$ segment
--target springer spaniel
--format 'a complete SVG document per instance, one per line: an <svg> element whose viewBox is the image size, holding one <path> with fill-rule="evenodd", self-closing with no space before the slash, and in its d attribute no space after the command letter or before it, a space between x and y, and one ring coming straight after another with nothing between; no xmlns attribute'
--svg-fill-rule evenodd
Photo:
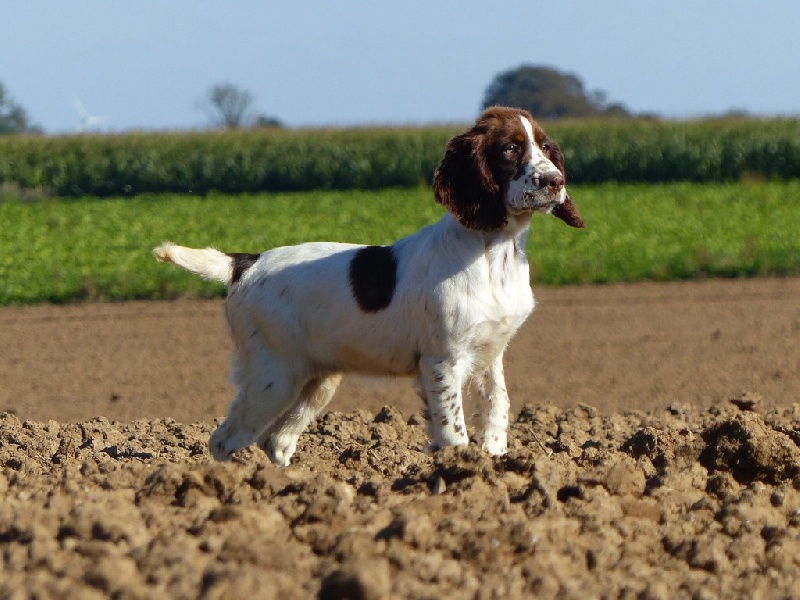
<svg viewBox="0 0 800 600"><path fill-rule="evenodd" d="M430 448L469 444L461 395L468 389L475 396L475 439L492 455L506 453L509 404L501 361L507 344L534 308L525 242L533 212L551 213L575 228L584 224L566 191L563 153L526 111L497 107L486 110L473 127L450 141L432 182L435 199L449 210L439 221L389 246L368 246L323 242L276 248L261 254L223 253L214 249L192 249L166 243L154 249L155 258L228 285L225 313L235 347L233 377L238 392L223 423L212 434L209 444L213 456L224 461L236 450L257 442L275 464L288 465L300 435L330 401L344 373L404 376L415 375L428 411Z"/></svg>

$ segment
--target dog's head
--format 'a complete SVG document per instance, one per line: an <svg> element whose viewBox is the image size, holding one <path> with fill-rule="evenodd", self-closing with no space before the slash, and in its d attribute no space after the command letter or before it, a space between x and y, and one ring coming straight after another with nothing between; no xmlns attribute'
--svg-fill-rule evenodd
<svg viewBox="0 0 800 600"><path fill-rule="evenodd" d="M442 160L434 176L433 186L435 199L453 213L461 224L471 229L490 230L501 228L508 222L508 217L536 211L554 214L572 227L584 227L584 222L566 190L566 174L563 154L556 142L550 139L527 111L509 108L493 107L485 111L472 128L450 140Z"/></svg>

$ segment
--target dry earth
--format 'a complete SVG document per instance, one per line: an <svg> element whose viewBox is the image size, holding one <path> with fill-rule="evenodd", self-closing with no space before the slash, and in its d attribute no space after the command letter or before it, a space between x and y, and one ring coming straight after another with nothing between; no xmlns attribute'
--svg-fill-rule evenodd
<svg viewBox="0 0 800 600"><path fill-rule="evenodd" d="M723 402L746 390L759 391L770 408L800 400L800 278L785 278L549 288L535 288L537 307L506 353L506 376L515 414L525 404L552 404L564 408L587 402L607 414L621 410L661 408L677 401L704 407ZM228 379L230 349L219 300L25 307L0 309L0 409L30 420L80 421L102 416L122 421L168 416L184 423L209 421L225 413L233 396ZM330 409L345 412L362 408L376 413L383 405L392 405L407 416L421 408L410 380L368 380L353 378L344 382Z"/></svg>
<svg viewBox="0 0 800 600"><path fill-rule="evenodd" d="M525 598L529 597L742 598L799 597L800 562L800 279L763 280L545 289L537 291L539 307L509 351L506 369L515 412L508 457L492 459L473 447L426 455L421 408L409 384L354 380L342 389L329 412L302 439L292 467L278 470L256 449L243 450L229 464L212 461L205 446L216 417L224 413L230 394L226 379L227 347L217 301L17 308L0 311L0 381L0 525L0 598L225 598Z"/></svg>

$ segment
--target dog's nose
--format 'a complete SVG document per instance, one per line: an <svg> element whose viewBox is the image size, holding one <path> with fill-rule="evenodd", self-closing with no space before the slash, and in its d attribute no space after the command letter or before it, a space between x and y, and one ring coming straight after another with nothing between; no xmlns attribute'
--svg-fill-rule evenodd
<svg viewBox="0 0 800 600"><path fill-rule="evenodd" d="M558 171L550 171L542 174L541 181L542 187L548 188L553 192L559 192L564 186L564 176Z"/></svg>

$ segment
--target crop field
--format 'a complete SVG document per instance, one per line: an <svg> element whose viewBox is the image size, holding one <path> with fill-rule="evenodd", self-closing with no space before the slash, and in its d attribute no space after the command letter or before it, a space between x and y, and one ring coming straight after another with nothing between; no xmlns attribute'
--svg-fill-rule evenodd
<svg viewBox="0 0 800 600"><path fill-rule="evenodd" d="M388 187L407 187L430 182L449 138L464 129L464 124L433 127L308 130L271 129L203 132L147 133L94 136L5 136L0 139L0 184L9 183L62 196L131 196L146 193L247 193L341 189L376 189ZM800 178L800 119L719 118L691 121L663 121L648 119L556 121L542 126L563 148L571 183L692 181L697 182L734 182L753 175L769 179Z"/></svg>
<svg viewBox="0 0 800 600"><path fill-rule="evenodd" d="M150 249L165 240L196 247L214 246L225 251L261 251L278 246L317 240L348 241L369 244L388 244L439 218L443 212L426 188L365 191L339 191L227 196L150 195L132 198L86 198L0 203L0 222L14 225L0 229L0 305L49 301L151 299L186 295L202 297L222 294L222 288L152 261ZM800 274L800 236L796 235L800 216L800 183L796 181L737 184L608 184L571 187L571 192L587 222L586 230L571 230L547 215L535 215L529 248L535 283L550 284L682 279L710 276L732 277Z"/></svg>

